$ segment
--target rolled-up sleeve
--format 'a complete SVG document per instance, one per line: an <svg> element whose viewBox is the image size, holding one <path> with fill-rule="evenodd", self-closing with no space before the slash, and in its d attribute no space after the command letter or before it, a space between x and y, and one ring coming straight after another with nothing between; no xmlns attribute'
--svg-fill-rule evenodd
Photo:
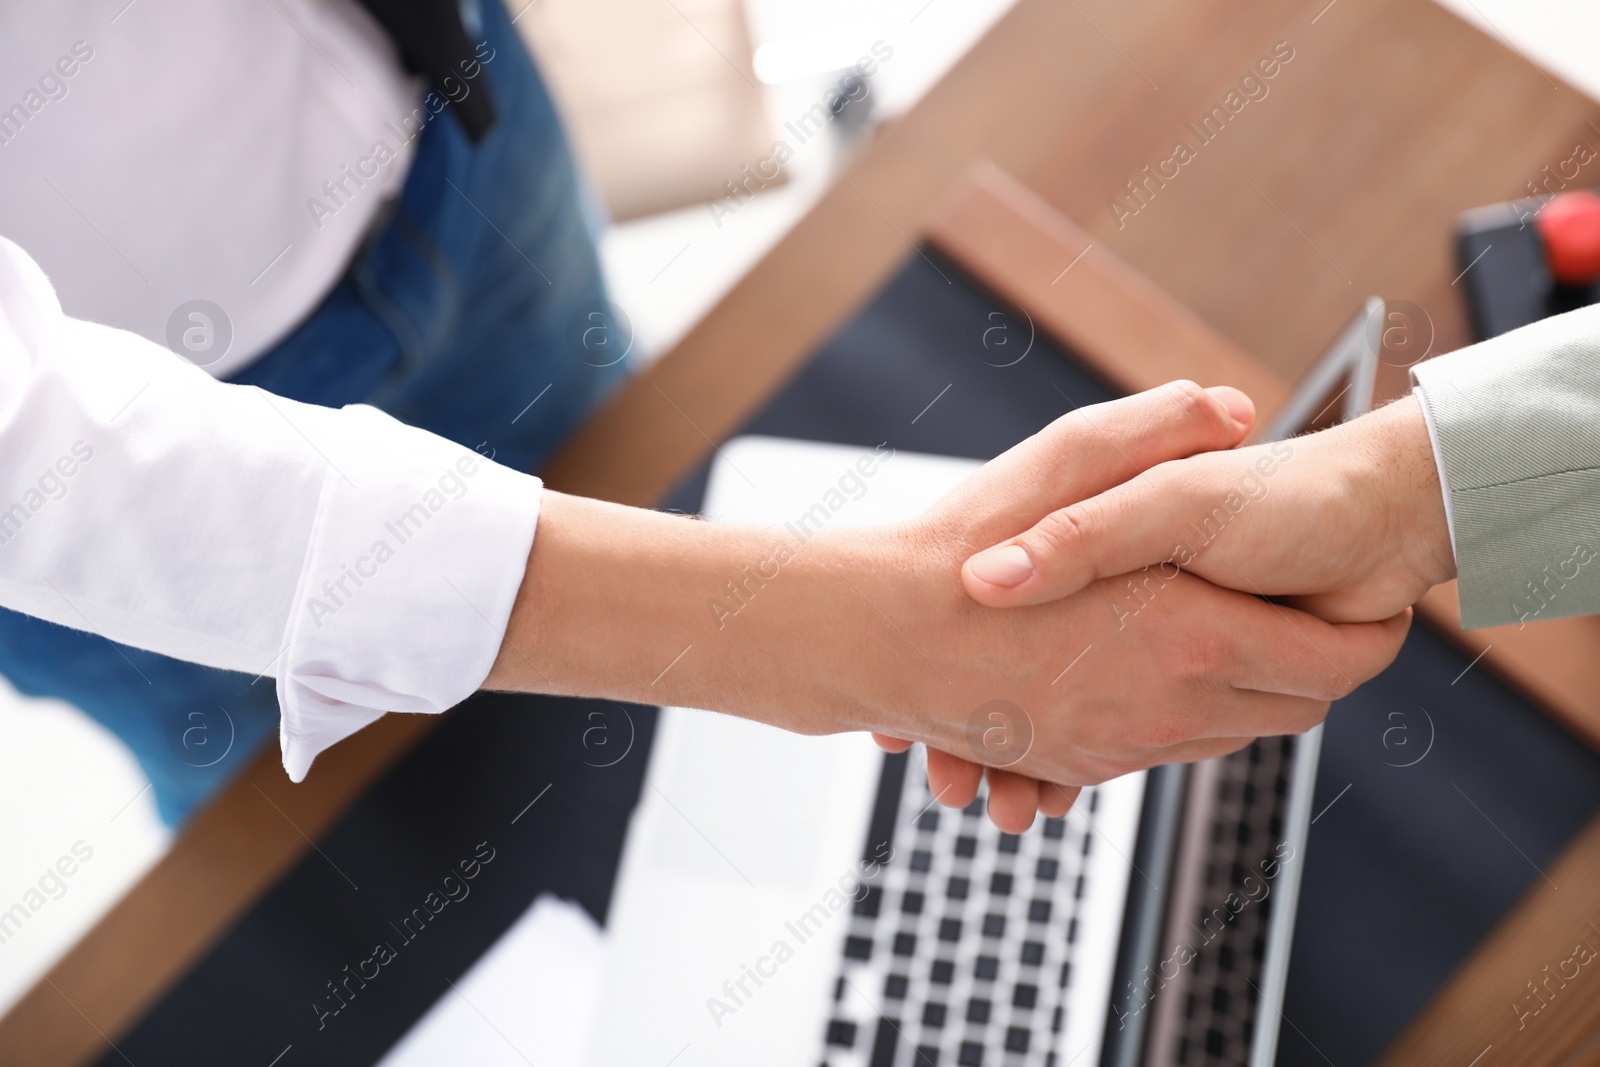
<svg viewBox="0 0 1600 1067"><path fill-rule="evenodd" d="M540 482L364 405L334 410L290 401L255 388L227 384L137 335L65 317L45 276L20 248L0 238L0 605L183 660L277 679L284 767L299 782L319 753L390 711L440 713L478 689L495 660L535 535Z"/></svg>

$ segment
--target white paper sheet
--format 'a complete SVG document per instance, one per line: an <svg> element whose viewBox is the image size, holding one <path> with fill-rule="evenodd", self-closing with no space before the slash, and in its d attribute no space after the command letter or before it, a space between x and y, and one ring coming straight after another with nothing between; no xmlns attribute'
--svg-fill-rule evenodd
<svg viewBox="0 0 1600 1067"><path fill-rule="evenodd" d="M584 1062L602 987L605 957L604 933L579 905L543 894L381 1060L378 1067L433 1067L457 1063L488 1067L579 1067Z"/></svg>

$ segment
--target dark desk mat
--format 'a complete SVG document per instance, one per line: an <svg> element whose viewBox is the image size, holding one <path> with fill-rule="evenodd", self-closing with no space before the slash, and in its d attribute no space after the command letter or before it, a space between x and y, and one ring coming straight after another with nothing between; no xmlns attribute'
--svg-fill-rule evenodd
<svg viewBox="0 0 1600 1067"><path fill-rule="evenodd" d="M605 702L484 693L469 699L384 775L332 828L99 1063L107 1067L245 1064L282 1067L370 1064L378 1059L520 915L541 891L557 893L604 919L626 822L638 793L657 711ZM394 954L368 981L344 985L350 973L372 972L375 947L385 942Z"/></svg>
<svg viewBox="0 0 1600 1067"><path fill-rule="evenodd" d="M1376 1060L1500 920L1538 881L1600 808L1600 757L1486 669L1495 651L1467 670L1472 660L1432 628L1415 625L1398 661L1384 675L1334 706L1326 727L1290 974L1278 1063L1285 1067L1365 1064ZM1507 1011L1522 978L1507 976Z"/></svg>
<svg viewBox="0 0 1600 1067"><path fill-rule="evenodd" d="M576 900L603 921L628 814L637 798L655 711L602 702L481 694L466 702L381 779L213 948L100 1063L218 1064L357 1065L374 1062L544 890ZM1481 663L1453 682L1470 660L1419 625L1393 669L1332 711L1321 771L1313 826L1279 1064L1365 1063L1377 1055L1511 906L1600 807L1600 759L1503 685ZM832 338L744 431L988 459L1072 408L1115 397L1116 391L1034 330L1026 315L991 296L948 261L931 252L917 254L869 305ZM332 1006L326 984L371 955L374 945L485 840L496 855L471 884L471 896L450 905L335 1017L320 1020L315 1005ZM704 469L672 494L666 506L695 511L703 494Z"/></svg>

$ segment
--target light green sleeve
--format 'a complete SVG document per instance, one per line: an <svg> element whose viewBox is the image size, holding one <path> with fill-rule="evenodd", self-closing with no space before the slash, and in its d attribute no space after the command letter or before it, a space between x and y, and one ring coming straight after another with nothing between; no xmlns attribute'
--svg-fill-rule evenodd
<svg viewBox="0 0 1600 1067"><path fill-rule="evenodd" d="M1462 624L1468 628L1600 612L1600 305L1551 318L1415 366L1411 373L1426 410L1445 494L1457 564Z"/></svg>

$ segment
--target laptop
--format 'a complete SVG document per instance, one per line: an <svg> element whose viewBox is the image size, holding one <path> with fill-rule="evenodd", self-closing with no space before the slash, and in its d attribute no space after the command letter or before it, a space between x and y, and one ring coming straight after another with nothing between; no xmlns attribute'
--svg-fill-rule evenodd
<svg viewBox="0 0 1600 1067"><path fill-rule="evenodd" d="M1225 759L1131 775L1086 790L1065 819L1041 819L1022 836L1000 833L984 816L982 796L964 811L943 808L929 790L921 749L885 756L863 734L805 738L730 716L670 707L662 713L641 799L631 824L609 919L610 955L590 1065L794 1065L951 1067L1226 1062L1262 1067L1273 1059L1315 776L1318 729L1298 738L1267 738ZM751 436L725 444L712 465L703 511L708 519L780 525L806 513L857 464L860 448ZM1359 414L1370 406L1385 309L1376 298L1367 304L1295 392L1269 437ZM832 525L879 525L918 514L979 465L973 461L898 452L870 480L856 479Z"/></svg>

